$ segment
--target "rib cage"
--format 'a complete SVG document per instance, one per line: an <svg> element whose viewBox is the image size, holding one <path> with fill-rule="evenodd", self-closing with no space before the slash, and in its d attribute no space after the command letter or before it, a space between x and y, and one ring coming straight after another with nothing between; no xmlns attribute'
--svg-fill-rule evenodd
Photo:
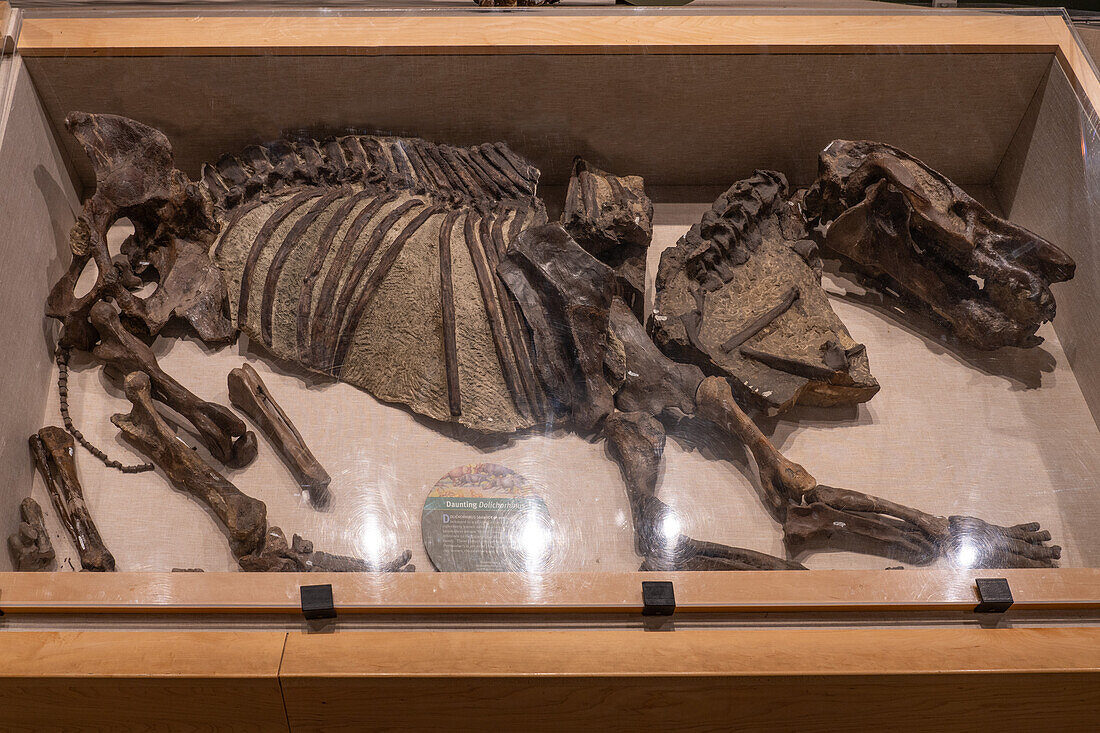
<svg viewBox="0 0 1100 733"><path fill-rule="evenodd" d="M524 229L547 221L542 204L532 195L539 172L501 144L459 149L417 140L355 136L318 144L280 141L221 158L216 170L206 166L203 177L223 214L225 225L212 253L229 289L232 315L238 327L277 356L361 387L383 400L406 404L419 413L484 431L511 432L544 420L549 407L533 366L530 339L520 313L495 271L508 243ZM510 164L510 179L497 167L495 178L484 166Z"/></svg>

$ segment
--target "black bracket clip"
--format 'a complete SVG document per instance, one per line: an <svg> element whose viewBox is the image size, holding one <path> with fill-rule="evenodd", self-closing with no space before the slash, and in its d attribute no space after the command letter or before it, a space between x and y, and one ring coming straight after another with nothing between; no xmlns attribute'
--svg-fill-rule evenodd
<svg viewBox="0 0 1100 733"><path fill-rule="evenodd" d="M976 582L980 603L973 609L977 613L1003 613L1011 607L1014 601L1008 581L1004 578L977 578Z"/></svg>
<svg viewBox="0 0 1100 733"><path fill-rule="evenodd" d="M672 616L676 607L673 583L668 581L642 581L643 608L642 615L647 616Z"/></svg>
<svg viewBox="0 0 1100 733"><path fill-rule="evenodd" d="M334 606L331 584L300 586L302 614L308 620L337 618L337 614Z"/></svg>

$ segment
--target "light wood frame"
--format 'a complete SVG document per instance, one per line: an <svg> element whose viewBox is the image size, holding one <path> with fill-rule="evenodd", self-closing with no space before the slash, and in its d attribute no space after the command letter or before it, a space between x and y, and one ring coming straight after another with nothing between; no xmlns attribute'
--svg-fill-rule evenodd
<svg viewBox="0 0 1100 733"><path fill-rule="evenodd" d="M262 730L324 730L359 724L374 729L635 730L643 726L723 730L866 730L871 719L901 731L1039 727L1084 731L1100 705L1100 628L1005 629L773 630L698 629L685 623L673 633L649 633L637 628L592 628L563 631L380 631L358 634L290 634L272 631L0 633L0 725L77 728L193 725ZM635 50L716 53L1016 52L1053 54L1084 101L1100 108L1100 81L1063 17L1055 15L931 14L780 16L691 14L580 16L465 14L455 17L133 18L25 19L18 49L23 55L453 53L628 53ZM1100 608L1100 570L910 571L817 571L806 573L614 573L525 576L489 574L333 575L0 573L0 607L13 619L22 614L298 613L301 584L332 583L339 613L638 613L641 580L673 580L680 614L792 612L799 613L966 612L976 603L975 577L1008 577L1019 610L1086 611Z"/></svg>
<svg viewBox="0 0 1100 733"><path fill-rule="evenodd" d="M18 48L23 56L77 55L408 54L592 53L683 52L745 54L807 53L1006 52L1054 54L1082 98L1100 107L1100 80L1063 16L1055 14L913 13L870 15L709 15L689 14L576 15L465 13L454 17L155 17L25 18ZM816 571L792 576L782 573L633 573L555 574L536 578L486 574L422 574L389 576L207 575L155 573L83 574L0 574L0 606L10 612L296 612L300 584L330 581L343 612L634 611L640 608L640 580L661 578L674 581L682 611L762 612L779 610L912 611L969 609L976 601L975 577L1009 576L1019 608L1034 609L1100 609L1100 569L1061 569L1018 571Z"/></svg>
<svg viewBox="0 0 1100 733"><path fill-rule="evenodd" d="M684 629L665 634L633 629L549 631L416 631L310 634L275 632L52 632L0 634L0 725L6 730L232 730L265 731L381 730L636 731L640 729L834 732L872 730L887 723L891 731L1092 730L1100 697L1100 628L864 630L806 629Z"/></svg>

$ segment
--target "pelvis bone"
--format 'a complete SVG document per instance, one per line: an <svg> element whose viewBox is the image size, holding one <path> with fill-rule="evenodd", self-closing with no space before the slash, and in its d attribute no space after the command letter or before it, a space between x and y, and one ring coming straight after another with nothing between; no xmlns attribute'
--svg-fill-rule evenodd
<svg viewBox="0 0 1100 733"><path fill-rule="evenodd" d="M1049 285L1071 279L1076 265L1068 255L1050 242L993 214L943 176L902 151L878 142L835 140L820 154L818 179L804 196L804 212L812 224L825 226L824 248L843 257L865 275L879 280L927 308L954 331L961 340L986 350L1006 346L1033 347L1043 340L1035 335L1039 325L1055 317L1055 300Z"/></svg>
<svg viewBox="0 0 1100 733"><path fill-rule="evenodd" d="M118 304L129 331L145 336L156 335L174 316L188 321L202 339L210 343L227 342L236 334L227 317L226 289L219 273L206 253L218 230L209 195L173 166L172 147L163 132L119 116L72 113L65 122L70 132L80 141L91 160L96 176L96 193L87 200L69 237L74 260L49 294L46 314L63 321L62 345L89 350L97 338L87 319L93 305L108 297ZM121 218L130 218L135 232L122 247L124 254L113 262L108 249L107 232ZM77 298L73 289L89 261L94 261L98 271L96 282L87 294ZM157 289L144 299L134 293L148 282L157 282Z"/></svg>

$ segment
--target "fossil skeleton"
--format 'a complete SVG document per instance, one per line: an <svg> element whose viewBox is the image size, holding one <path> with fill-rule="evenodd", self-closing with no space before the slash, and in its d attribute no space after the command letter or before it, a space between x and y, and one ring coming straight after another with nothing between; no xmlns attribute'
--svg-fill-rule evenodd
<svg viewBox="0 0 1100 733"><path fill-rule="evenodd" d="M154 336L171 316L183 317L205 340L226 341L237 328L276 356L342 380L438 421L501 435L552 423L605 438L624 475L643 567L653 569L798 569L798 562L666 532L670 509L656 494L665 437L663 419L702 418L749 450L757 464L762 492L793 554L818 548L851 549L922 564L948 554L967 537L980 536L973 564L985 566L1051 566L1061 552L1034 523L1001 528L970 517L938 517L857 492L825 486L778 452L738 404L777 411L798 402L823 405L864 401L877 391L865 349L852 340L820 291L817 249L781 174L764 171L734 185L662 260L651 339L629 300L622 265L648 243L652 208L636 177L620 178L577 162L563 224L549 223L536 191L539 171L501 143L462 148L408 138L355 135L323 141L281 140L221 158L194 183L174 167L165 135L138 122L105 115L73 114L67 124L93 159L98 185L73 230L73 265L52 292L47 313L63 321L62 346L91 350L125 376L126 392L135 409L112 420L178 486L209 506L222 522L244 570L398 570L409 556L378 566L313 551L311 543L267 527L263 502L246 496L177 439L154 405L159 399L196 424L219 461L245 463L256 448L252 434L188 392L183 395L127 335ZM106 228L125 215L136 225L120 256L112 262L106 248ZM972 204L968 242L980 241L1007 224ZM99 280L89 295L76 299L71 289L89 258L99 265ZM1034 270L1065 255L1041 242L1042 263L1025 254L1016 265ZM850 199L832 199L817 224L842 220ZM919 188L906 189L913 210L931 211ZM142 299L134 291L149 279L160 283L153 297ZM914 161L919 179L942 179Z"/></svg>

